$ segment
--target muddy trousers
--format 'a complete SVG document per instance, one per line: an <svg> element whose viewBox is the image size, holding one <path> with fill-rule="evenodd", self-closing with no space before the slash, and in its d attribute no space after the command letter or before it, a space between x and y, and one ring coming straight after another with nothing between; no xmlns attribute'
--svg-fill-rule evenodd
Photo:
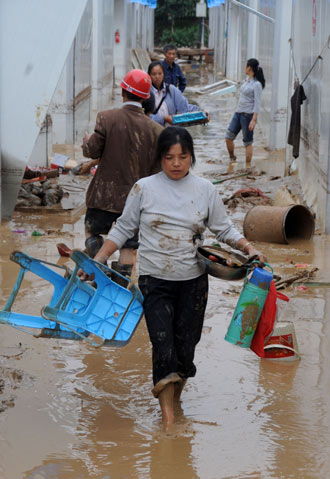
<svg viewBox="0 0 330 479"><path fill-rule="evenodd" d="M177 373L182 378L194 377L197 369L193 363L196 345L200 341L207 301L208 287L208 276L205 274L197 278L185 281L171 281L159 279L145 275L139 277L139 286L144 298L144 312L150 339L152 344L153 380L154 385L166 377L173 377L173 373Z"/></svg>

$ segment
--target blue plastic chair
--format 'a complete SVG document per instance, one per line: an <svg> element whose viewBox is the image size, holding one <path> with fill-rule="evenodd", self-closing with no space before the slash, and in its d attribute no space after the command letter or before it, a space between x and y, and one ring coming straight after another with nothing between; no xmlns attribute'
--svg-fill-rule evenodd
<svg viewBox="0 0 330 479"><path fill-rule="evenodd" d="M9 325L38 337L69 339L79 339L86 338L89 334L86 330L79 328L75 331L64 327L54 321L50 321L40 316L31 315L14 312L12 308L27 270L51 283L54 289L49 305L54 306L62 295L63 291L67 289L68 284L70 283L71 302L70 307L80 312L84 310L94 294L94 289L88 283L83 283L77 278L72 277L72 272L69 268L46 262L32 257L22 252L14 251L9 258L20 266L20 270L11 294L3 310L0 311L0 323ZM56 268L65 273L62 276L51 268ZM34 329L40 329L41 333L37 334L30 331ZM70 275L72 279L69 281ZM24 329L29 327L29 330Z"/></svg>
<svg viewBox="0 0 330 479"><path fill-rule="evenodd" d="M137 327L143 313L143 297L138 289L130 280L104 265L95 261L80 251L74 251L71 257L76 264L75 269L72 271L67 268L33 258L21 252L12 252L11 259L20 265L21 269L10 297L4 309L0 313L0 323L7 324L29 333L25 328L34 329L41 329L40 334L33 334L38 337L69 339L84 339L88 341L94 346L110 345L123 346L128 343ZM50 303L42 307L40 317L13 312L12 307L25 274L28 270L53 284L54 290ZM77 274L79 269L83 269L89 276L93 274L96 287L80 280ZM124 288L110 279L110 274L115 274L127 281L128 289ZM66 274L62 276L46 265L64 270ZM97 337L98 341L89 337L91 333Z"/></svg>
<svg viewBox="0 0 330 479"><path fill-rule="evenodd" d="M90 340L94 346L109 345L123 346L129 342L143 314L143 296L135 285L131 283L129 279L104 265L93 260L81 251L75 250L70 257L77 264L70 280L56 304L45 306L42 310L42 316L49 321L54 321L64 327L72 330L76 334L80 334L77 329L81 328L103 340L102 344ZM80 287L83 282L76 283L77 273L80 268L89 275L94 275L94 281L97 287L93 289L93 294L85 309L77 309L71 304L73 300L71 293L72 288ZM127 281L128 289L112 281L108 275L115 274Z"/></svg>

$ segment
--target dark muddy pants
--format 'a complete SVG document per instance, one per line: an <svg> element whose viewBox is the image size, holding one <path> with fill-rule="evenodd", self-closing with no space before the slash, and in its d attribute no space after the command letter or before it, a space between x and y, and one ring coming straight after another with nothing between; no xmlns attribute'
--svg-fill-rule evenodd
<svg viewBox="0 0 330 479"><path fill-rule="evenodd" d="M154 385L166 377L171 377L171 373L176 373L182 378L194 377L196 373L196 368L193 362L196 344L200 341L207 301L208 287L208 276L205 274L197 278L185 281L171 281L158 279L145 275L139 277L139 286L144 298L144 312L151 342L153 347L152 359L153 363L153 379Z"/></svg>
<svg viewBox="0 0 330 479"><path fill-rule="evenodd" d="M85 229L93 236L101 235L101 234L105 235L108 234L112 226L121 215L121 213L110 212L93 208L87 208L85 216ZM137 249L139 245L138 240L138 233L133 238L129 239L125 243L122 248Z"/></svg>

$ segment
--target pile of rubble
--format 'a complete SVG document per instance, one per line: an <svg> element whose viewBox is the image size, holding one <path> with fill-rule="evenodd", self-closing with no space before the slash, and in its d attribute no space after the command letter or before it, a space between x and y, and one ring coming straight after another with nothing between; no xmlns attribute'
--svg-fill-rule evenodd
<svg viewBox="0 0 330 479"><path fill-rule="evenodd" d="M47 206L53 206L59 204L65 194L62 188L55 182L51 180L48 180L43 182L35 182L26 184L22 184L19 192L17 201L15 206L24 207Z"/></svg>

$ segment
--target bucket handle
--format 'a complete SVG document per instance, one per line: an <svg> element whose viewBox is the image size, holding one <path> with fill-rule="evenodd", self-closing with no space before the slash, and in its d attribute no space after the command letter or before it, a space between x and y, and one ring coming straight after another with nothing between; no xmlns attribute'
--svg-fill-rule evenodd
<svg viewBox="0 0 330 479"><path fill-rule="evenodd" d="M301 355L300 354L297 350L291 347L285 345L279 344L269 344L271 345L266 345L264 346L264 350L273 349L285 349L292 352L293 352L299 359ZM268 359L275 359L273 358L265 358Z"/></svg>
<svg viewBox="0 0 330 479"><path fill-rule="evenodd" d="M264 267L265 266L271 269L272 274L273 273L273 269L271 265L270 264L265 262L265 263L262 264L265 265L261 267ZM255 264L255 265L259 265L260 263L260 261L256 260L255 260L250 263L251 265L251 266Z"/></svg>

